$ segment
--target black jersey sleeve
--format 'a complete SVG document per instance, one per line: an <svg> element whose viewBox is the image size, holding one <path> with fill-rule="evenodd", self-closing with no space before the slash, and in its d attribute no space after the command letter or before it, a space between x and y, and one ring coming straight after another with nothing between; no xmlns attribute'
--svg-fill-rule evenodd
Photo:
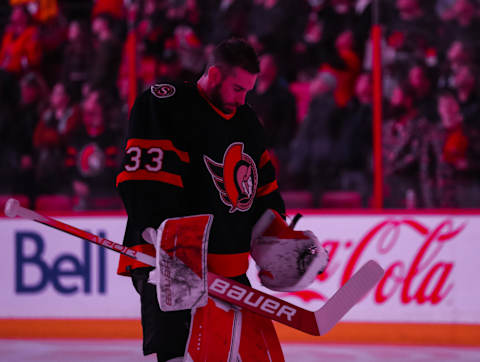
<svg viewBox="0 0 480 362"><path fill-rule="evenodd" d="M256 192L255 201L254 217L256 221L268 209L273 209L275 210L284 217L286 212L284 202L279 191L279 188L276 177L276 171L271 159L269 151L265 147L265 142L266 136L263 128L257 120L257 125L255 128L255 133L263 150L258 165L259 175L258 188Z"/></svg>
<svg viewBox="0 0 480 362"><path fill-rule="evenodd" d="M143 241L141 235L145 228L150 227L157 229L166 218L181 216L185 216L184 178L190 163L190 159L185 138L181 131L181 120L177 110L180 96L176 96L161 98L154 96L153 92L147 91L137 98L131 112L122 168L117 177L117 188L123 201L128 217L124 239L124 245L149 254L153 254L153 247ZM122 255L117 273L124 275L128 275L132 269L145 265Z"/></svg>

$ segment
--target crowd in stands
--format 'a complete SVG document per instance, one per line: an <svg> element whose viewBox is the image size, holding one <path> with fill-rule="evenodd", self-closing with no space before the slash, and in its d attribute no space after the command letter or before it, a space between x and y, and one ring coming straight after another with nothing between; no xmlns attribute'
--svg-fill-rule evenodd
<svg viewBox="0 0 480 362"><path fill-rule="evenodd" d="M370 207L372 198L372 50L371 33L373 5L371 0L60 0L10 0L10 5L2 5L0 20L0 194L23 194L33 208L44 195L61 195L68 199L69 207L78 210L122 208L115 191L115 177L120 165L132 90L131 69L132 48L136 62L136 90L140 92L155 83L166 81L193 81L198 78L214 45L223 39L234 36L248 39L260 56L261 71L256 86L247 99L264 125L269 149L277 166L280 189L286 194L292 190L305 190L309 196L303 207L326 207L325 195L333 191L352 192L359 196L357 207ZM384 203L386 207L480 207L480 97L477 79L480 49L480 0L385 0L380 2L379 18L383 31L382 50Z"/></svg>

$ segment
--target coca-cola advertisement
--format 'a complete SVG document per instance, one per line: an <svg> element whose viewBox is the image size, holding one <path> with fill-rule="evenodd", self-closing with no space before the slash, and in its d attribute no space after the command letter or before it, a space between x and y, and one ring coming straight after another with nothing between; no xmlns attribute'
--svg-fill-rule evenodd
<svg viewBox="0 0 480 362"><path fill-rule="evenodd" d="M345 320L354 321L468 323L480 324L480 307L477 301L480 296L480 284L475 281L478 270L477 256L480 250L478 215L414 214L388 214L384 215L306 215L297 224L297 229L312 230L329 252L330 260L327 268L308 289L298 292L273 294L311 310L316 310L367 261L372 259L378 262L385 270L385 274L375 288L354 308L346 315ZM268 292L259 285L255 266L251 265L249 271L250 278L256 287Z"/></svg>

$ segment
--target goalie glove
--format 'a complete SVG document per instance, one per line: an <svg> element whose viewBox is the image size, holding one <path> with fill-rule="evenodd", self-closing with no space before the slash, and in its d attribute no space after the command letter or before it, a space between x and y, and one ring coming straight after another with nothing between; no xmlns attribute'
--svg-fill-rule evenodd
<svg viewBox="0 0 480 362"><path fill-rule="evenodd" d="M263 285L271 290L282 291L297 291L305 289L314 281L317 275L326 269L328 261L328 254L316 237L311 231L298 231L292 230L276 211L269 209L262 216L253 228L251 246L251 255L260 269L258 275Z"/></svg>

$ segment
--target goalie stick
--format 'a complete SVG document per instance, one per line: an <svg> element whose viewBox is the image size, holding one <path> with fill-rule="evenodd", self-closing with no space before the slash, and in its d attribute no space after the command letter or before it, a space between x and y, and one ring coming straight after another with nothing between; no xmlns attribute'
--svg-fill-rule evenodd
<svg viewBox="0 0 480 362"><path fill-rule="evenodd" d="M310 311L284 301L278 298L208 271L208 291L209 295L243 308L309 334L318 336L327 333L369 290L373 288L383 275L384 271L379 264L371 259L361 267L321 308L316 311ZM59 230L112 250L151 266L155 266L155 258L104 238L64 223L21 206L17 199L9 199L5 206L5 215L12 218L17 216L31 220Z"/></svg>

